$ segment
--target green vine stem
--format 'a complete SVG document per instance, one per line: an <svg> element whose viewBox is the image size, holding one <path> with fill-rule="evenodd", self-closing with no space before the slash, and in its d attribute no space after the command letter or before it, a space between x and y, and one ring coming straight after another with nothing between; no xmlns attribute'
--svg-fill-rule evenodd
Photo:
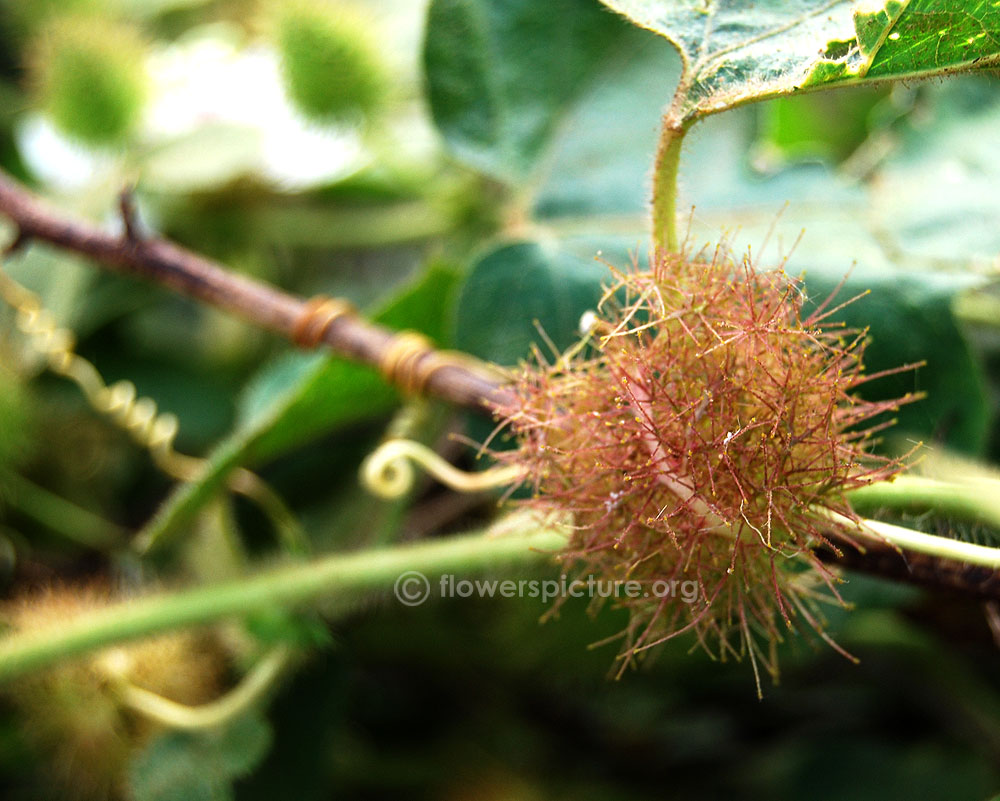
<svg viewBox="0 0 1000 801"><path fill-rule="evenodd" d="M388 549L334 555L306 564L287 566L235 581L132 600L64 622L57 628L21 632L0 640L0 681L45 668L73 656L158 633L240 616L280 605L296 605L323 596L350 595L391 586L401 574L415 570L430 579L445 572L482 570L506 564L511 565L544 561L565 546L565 535L555 528L540 525L516 535L497 537L473 534Z"/></svg>
<svg viewBox="0 0 1000 801"><path fill-rule="evenodd" d="M68 540L84 547L98 549L112 549L128 542L126 530L90 511L71 502L12 471L3 473L4 501L21 513Z"/></svg>
<svg viewBox="0 0 1000 801"><path fill-rule="evenodd" d="M663 119L659 143L656 157L653 182L652 205L653 243L656 252L666 251L677 252L679 248L679 241L677 231L677 211L676 207L678 175L682 142L692 122L678 123L672 114L668 113Z"/></svg>
<svg viewBox="0 0 1000 801"><path fill-rule="evenodd" d="M850 502L858 513L867 514L883 510L914 512L928 511L949 519L990 526L1000 532L1000 482L987 479L974 479L970 481L946 481L920 476L902 474L891 481L876 483L850 491Z"/></svg>
<svg viewBox="0 0 1000 801"><path fill-rule="evenodd" d="M877 543L881 540L904 552L922 554L956 562L1000 570L1000 548L979 545L946 537L927 534L897 525L876 520L864 519L855 522L840 513L825 511L828 517L842 526L846 532L858 534Z"/></svg>
<svg viewBox="0 0 1000 801"><path fill-rule="evenodd" d="M566 533L558 528L537 523L532 528L501 537L473 534L393 548L330 556L305 564L287 566L235 581L132 600L64 622L58 627L16 633L0 641L0 682L94 650L167 631L209 623L283 605L301 604L323 596L352 595L389 586L403 574L414 570L430 580L450 571L477 571L504 565L523 565L544 561L566 546ZM869 537L919 551L931 552L949 559L987 564L969 549L990 551L991 567L1000 566L1000 551L925 535L871 521L863 521Z"/></svg>

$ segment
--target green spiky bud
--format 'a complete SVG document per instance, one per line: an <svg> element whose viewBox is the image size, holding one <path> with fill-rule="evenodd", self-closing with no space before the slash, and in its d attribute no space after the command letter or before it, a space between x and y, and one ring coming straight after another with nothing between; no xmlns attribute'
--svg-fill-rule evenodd
<svg viewBox="0 0 1000 801"><path fill-rule="evenodd" d="M29 61L32 83L39 106L48 113L58 128L69 137L92 146L106 146L122 143L138 123L148 92L144 63L145 45L140 35L128 25L95 19L72 18L53 21L44 27L34 45Z"/></svg>
<svg viewBox="0 0 1000 801"><path fill-rule="evenodd" d="M384 97L387 83L383 64L377 53L370 29L364 20L346 10L318 0L295 0L276 5L273 29L276 45L280 55L285 86L291 100L305 116L320 122L328 122L369 115L376 110Z"/></svg>

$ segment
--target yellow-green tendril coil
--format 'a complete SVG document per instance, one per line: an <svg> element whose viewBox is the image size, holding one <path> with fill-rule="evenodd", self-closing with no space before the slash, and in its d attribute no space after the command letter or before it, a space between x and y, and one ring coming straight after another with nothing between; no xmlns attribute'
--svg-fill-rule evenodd
<svg viewBox="0 0 1000 801"><path fill-rule="evenodd" d="M43 358L48 369L75 382L94 410L112 421L150 454L155 464L172 478L185 482L196 481L208 462L203 459L177 452L174 445L179 429L178 418L171 413L161 412L153 399L141 396L132 382L124 380L108 385L94 365L75 352L75 338L71 331L59 326L53 315L42 304L40 298L0 269L0 298L15 311L15 325L26 337L33 351ZM295 518L278 495L257 474L240 467L232 475L229 482L230 489L254 501L268 516L286 547L299 552L306 550L305 538ZM154 542L141 542L136 545L142 553L153 547Z"/></svg>
<svg viewBox="0 0 1000 801"><path fill-rule="evenodd" d="M361 472L362 483L373 493L387 499L399 498L411 489L415 480L414 464L422 468L440 482L452 489L462 492L479 492L517 483L524 475L523 469L518 466L500 467L472 473L457 469L428 447L409 439L391 439L380 446L364 461Z"/></svg>

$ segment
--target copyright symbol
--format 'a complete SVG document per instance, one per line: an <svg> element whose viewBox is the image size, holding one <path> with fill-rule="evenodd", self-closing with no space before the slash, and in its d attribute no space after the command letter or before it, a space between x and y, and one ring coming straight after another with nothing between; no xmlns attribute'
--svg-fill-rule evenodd
<svg viewBox="0 0 1000 801"><path fill-rule="evenodd" d="M425 575L417 571L408 571L399 575L394 584L394 595L400 603L407 606L417 606L423 603L428 598L430 591L430 583Z"/></svg>

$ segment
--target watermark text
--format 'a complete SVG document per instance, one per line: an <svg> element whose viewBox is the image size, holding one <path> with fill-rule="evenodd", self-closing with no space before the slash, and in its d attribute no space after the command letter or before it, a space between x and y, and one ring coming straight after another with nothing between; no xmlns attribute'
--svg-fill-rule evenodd
<svg viewBox="0 0 1000 801"><path fill-rule="evenodd" d="M394 594L399 602L408 606L419 606L431 597L446 598L536 598L545 603L561 598L675 598L691 605L699 598L699 583L693 580L665 579L650 581L626 580L613 580L591 576L572 578L564 574L557 579L528 579L464 578L451 574L443 574L432 581L419 571L406 571L398 577L394 585Z"/></svg>

